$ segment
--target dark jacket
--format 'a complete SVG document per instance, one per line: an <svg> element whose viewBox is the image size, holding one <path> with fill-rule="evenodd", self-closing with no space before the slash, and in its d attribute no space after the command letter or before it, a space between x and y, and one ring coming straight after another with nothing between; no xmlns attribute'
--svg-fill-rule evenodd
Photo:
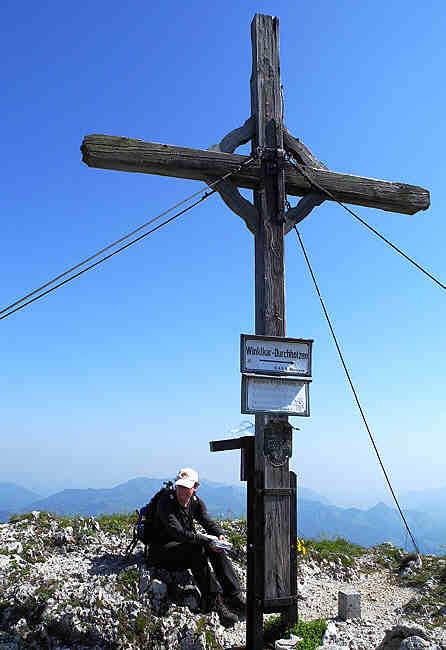
<svg viewBox="0 0 446 650"><path fill-rule="evenodd" d="M182 507L177 500L174 491L170 491L160 497L157 508L156 527L156 531L153 542L154 545L163 545L173 541L201 544L206 543L206 538L201 534L196 532L194 526L194 520L198 522L206 531L209 534L218 536L223 534L223 532L216 522L209 517L205 504L196 494L193 494L186 508Z"/></svg>

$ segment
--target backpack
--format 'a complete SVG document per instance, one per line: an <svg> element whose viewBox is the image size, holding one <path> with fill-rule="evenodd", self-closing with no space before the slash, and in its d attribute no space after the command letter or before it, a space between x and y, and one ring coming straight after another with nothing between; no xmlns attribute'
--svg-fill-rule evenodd
<svg viewBox="0 0 446 650"><path fill-rule="evenodd" d="M153 540L154 536L153 534L156 523L156 510L160 497L173 489L173 481L166 481L161 489L153 496L149 502L138 511L138 517L133 530L133 537L124 555L129 556L132 552L140 540L144 545L144 554L147 558L148 546Z"/></svg>

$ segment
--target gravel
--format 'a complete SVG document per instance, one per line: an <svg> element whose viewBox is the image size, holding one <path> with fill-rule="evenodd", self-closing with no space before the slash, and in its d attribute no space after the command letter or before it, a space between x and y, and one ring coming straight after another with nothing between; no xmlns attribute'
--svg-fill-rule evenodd
<svg viewBox="0 0 446 650"><path fill-rule="evenodd" d="M243 619L227 630L221 625L215 612L205 616L196 611L199 594L189 571L171 573L145 566L142 549L126 560L122 554L131 533L90 517L68 520L36 512L22 520L0 526L0 650L20 650L25 648L135 650L146 648L150 650L215 650L244 647L246 630ZM441 582L440 572L432 571L421 580L420 567L405 564L403 580L398 577L395 566L381 550L371 549L348 566L339 558L329 560L309 554L298 565L299 619L307 621L323 617L329 625L321 647L325 650L419 650L446 650L446 626L434 626L446 612L446 602L437 599ZM361 618L344 621L338 617L338 592L347 588L361 594ZM246 548L240 544L231 557L244 587L246 583ZM228 525L239 536L244 531L239 521ZM417 577L416 586L408 586L411 576ZM423 560L425 566L435 561L426 556ZM438 559L437 565L444 570L444 562ZM436 599L429 601L431 594L437 594Z"/></svg>

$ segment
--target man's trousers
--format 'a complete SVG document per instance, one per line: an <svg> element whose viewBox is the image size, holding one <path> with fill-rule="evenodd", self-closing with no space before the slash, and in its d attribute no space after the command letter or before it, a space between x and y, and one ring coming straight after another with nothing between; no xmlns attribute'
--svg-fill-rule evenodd
<svg viewBox="0 0 446 650"><path fill-rule="evenodd" d="M155 566L169 570L190 569L198 585L204 601L212 600L219 593L225 596L232 596L240 592L240 584L231 562L225 552L217 552L202 544L185 543L172 541L164 545L151 545L149 553L149 563ZM210 561L213 571L209 567L208 559Z"/></svg>

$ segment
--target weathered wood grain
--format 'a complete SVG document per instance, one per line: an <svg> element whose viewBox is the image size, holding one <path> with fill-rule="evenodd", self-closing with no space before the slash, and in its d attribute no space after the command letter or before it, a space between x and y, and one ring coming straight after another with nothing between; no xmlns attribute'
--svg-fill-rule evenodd
<svg viewBox="0 0 446 650"><path fill-rule="evenodd" d="M289 550L290 538L290 495L286 496L264 496L265 520L265 582L264 599L275 599L291 595L290 573L290 554Z"/></svg>
<svg viewBox="0 0 446 650"><path fill-rule="evenodd" d="M290 502L290 540L289 544L290 562L290 596L295 599L294 603L289 607L286 615L287 621L287 625L291 627L298 618L297 589L297 569L296 552L297 530L297 479L296 474L292 471L290 471L289 478L289 483L293 493Z"/></svg>
<svg viewBox="0 0 446 650"><path fill-rule="evenodd" d="M212 187L216 188L222 199L229 209L243 219L248 229L249 229L254 235L258 226L259 217L257 209L249 200L245 199L237 189L237 188L229 179L225 179ZM206 181L210 184L218 178L206 177Z"/></svg>
<svg viewBox="0 0 446 650"><path fill-rule="evenodd" d="M286 235L293 227L299 223L311 213L314 207L318 206L327 199L323 194L315 191L311 191L302 198L301 198L297 205L288 209L285 214L286 219L285 230Z"/></svg>
<svg viewBox="0 0 446 650"><path fill-rule="evenodd" d="M254 203L260 215L255 243L256 333L277 336L285 336L284 242L283 238L285 189L285 177L283 167L275 166L278 161L274 156L283 149L282 124L282 99L280 81L279 36L279 20L270 16L256 14L251 25L252 50L251 99L251 111L256 127L252 145L253 151L261 151L263 156L261 166L262 185L254 192ZM266 157L270 154L274 155L272 159Z"/></svg>
<svg viewBox="0 0 446 650"><path fill-rule="evenodd" d="M235 129L230 132L221 140L219 144L209 147L209 150L218 151L228 153L233 153L237 147L250 141L253 137L255 133L255 119L251 116L242 126Z"/></svg>
<svg viewBox="0 0 446 650"><path fill-rule="evenodd" d="M298 139L293 137L284 125L283 132L284 148L291 157L296 161L304 166L319 169L328 169L324 164L315 157L308 147ZM321 205L322 202L327 199L327 196L318 190L312 190L301 199L296 206L289 209L285 215L287 220L285 228L286 233L298 223L308 216L312 211L314 207Z"/></svg>
<svg viewBox="0 0 446 650"><path fill-rule="evenodd" d="M145 173L206 181L206 177L220 177L232 170L248 159L248 156L181 147L113 136L94 134L85 137L81 149L84 162L90 167L140 173ZM358 205L411 215L421 210L426 210L430 204L429 190L417 186L344 174L327 170L306 167L306 170L316 182L330 192L337 200L354 205ZM286 194L293 196L304 196L312 189L310 184L289 162L284 163ZM232 182L237 186L252 189L259 189L263 182L260 162L256 161L232 177Z"/></svg>
<svg viewBox="0 0 446 650"><path fill-rule="evenodd" d="M255 234L259 221L259 215L255 206L241 194L231 179L226 179L215 186L221 197L230 210L242 218L250 231ZM233 153L238 146L247 142L253 137L255 129L255 120L251 117L240 127L232 131L223 138L220 143L209 148L209 150L227 153ZM216 180L216 178L209 177L205 178L208 183Z"/></svg>
<svg viewBox="0 0 446 650"><path fill-rule="evenodd" d="M303 165L319 169L328 169L326 165L317 159L306 145L298 139L291 135L287 128L284 126L283 133L283 137L284 147L286 151L293 155L296 159L299 162Z"/></svg>
<svg viewBox="0 0 446 650"><path fill-rule="evenodd" d="M261 186L254 190L254 203L259 213L259 224L255 237L255 334L285 336L285 292L284 249L285 169L280 154L283 150L282 121L282 100L280 82L279 37L279 23L277 18L257 14L251 24L252 46L251 109L256 128L252 143L252 150L261 152ZM289 545L290 527L289 496L265 496L265 488L286 488L289 484L288 458L280 468L272 467L270 460L264 453L264 443L265 427L271 418L257 415L255 433L255 470L262 484L262 493L255 516L263 522L264 532L263 545L259 545L255 568L258 583L263 578L262 600L273 600L290 595Z"/></svg>

